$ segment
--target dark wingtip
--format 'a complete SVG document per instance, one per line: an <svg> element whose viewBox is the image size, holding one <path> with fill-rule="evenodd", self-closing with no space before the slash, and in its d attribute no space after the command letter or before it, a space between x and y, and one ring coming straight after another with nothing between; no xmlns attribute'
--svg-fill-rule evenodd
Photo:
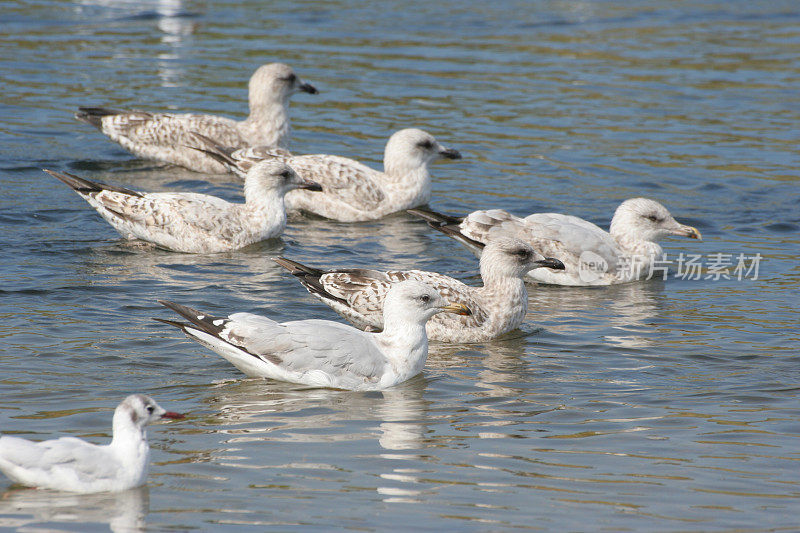
<svg viewBox="0 0 800 533"><path fill-rule="evenodd" d="M455 217L441 213L423 207L419 207L406 210L408 213L421 218L431 224L441 225L454 224L460 224L464 218Z"/></svg>
<svg viewBox="0 0 800 533"><path fill-rule="evenodd" d="M74 190L79 193L87 193L105 191L110 191L137 197L143 197L143 193L122 187L110 185L105 183L92 181L72 174L56 172L48 169L41 169L45 172L61 181Z"/></svg>
<svg viewBox="0 0 800 533"><path fill-rule="evenodd" d="M212 139L204 135L194 131L190 131L189 135L197 141L197 145L187 144L183 146L197 151L203 153L229 168L236 166L236 162L231 157L232 150L221 145Z"/></svg>
<svg viewBox="0 0 800 533"><path fill-rule="evenodd" d="M77 192L88 192L99 191L103 189L102 184L90 181L71 174L58 172L47 169L41 169L46 173L59 180Z"/></svg>
<svg viewBox="0 0 800 533"><path fill-rule="evenodd" d="M425 220L431 228L435 229L462 243L470 248L481 250L485 247L484 243L472 239L462 234L458 225L463 221L463 218L454 217L440 213L424 208L407 209L408 213L419 217Z"/></svg>
<svg viewBox="0 0 800 533"><path fill-rule="evenodd" d="M198 310L181 304L166 300L157 300L158 303L173 311L190 322L190 324L182 324L178 327L181 327L185 333L187 328L198 329L217 337L224 328L224 324L227 320ZM176 325L181 323L171 321L159 320L171 325ZM223 322L216 322L219 320Z"/></svg>
<svg viewBox="0 0 800 533"><path fill-rule="evenodd" d="M280 256L270 258L279 265L288 270L292 275L309 275L318 277L325 273L318 269L312 268L295 261Z"/></svg>
<svg viewBox="0 0 800 533"><path fill-rule="evenodd" d="M466 236L457 229L450 226L436 226L429 224L432 227L469 247L481 250L485 247L485 243L478 241Z"/></svg>
<svg viewBox="0 0 800 533"><path fill-rule="evenodd" d="M98 107L80 106L77 113L73 114L75 118L80 121L91 125L99 129L102 129L102 121L103 117L122 113L122 111L108 108Z"/></svg>
<svg viewBox="0 0 800 533"><path fill-rule="evenodd" d="M175 327L179 329L183 329L188 326L190 325L188 324L179 322L171 320L155 317L151 317L152 320L156 321Z"/></svg>
<svg viewBox="0 0 800 533"><path fill-rule="evenodd" d="M329 293L320 282L320 277L326 273L326 271L307 266L292 260L281 257L270 258L284 268L288 270L290 274L296 277L309 293L318 295L326 299L332 300L349 306L349 303L345 300Z"/></svg>
<svg viewBox="0 0 800 533"><path fill-rule="evenodd" d="M290 272L292 272L296 269L299 264L295 262L285 258L278 256L280 257L273 257L270 259Z"/></svg>
<svg viewBox="0 0 800 533"><path fill-rule="evenodd" d="M185 318L190 319L195 317L200 313L196 310L187 306L182 305L168 300L157 300L157 304L158 303L170 309Z"/></svg>

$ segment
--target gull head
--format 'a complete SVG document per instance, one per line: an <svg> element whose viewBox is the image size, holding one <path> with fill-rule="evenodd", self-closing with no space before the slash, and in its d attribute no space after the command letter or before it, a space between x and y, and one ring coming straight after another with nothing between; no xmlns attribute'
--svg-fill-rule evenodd
<svg viewBox="0 0 800 533"><path fill-rule="evenodd" d="M114 424L115 428L120 423L126 426L132 425L140 429L152 422L161 419L179 419L185 416L178 413L167 411L158 405L153 399L146 395L142 394L134 394L125 398L115 410L114 419Z"/></svg>
<svg viewBox="0 0 800 533"><path fill-rule="evenodd" d="M393 174L403 174L424 167L429 163L438 159L460 159L461 155L457 150L444 147L430 134L419 129L410 128L395 132L387 142L384 155L384 168L386 173Z"/></svg>
<svg viewBox="0 0 800 533"><path fill-rule="evenodd" d="M660 238L670 235L678 235L700 240L702 235L696 228L678 223L664 206L653 200L645 198L633 198L625 201L618 207L611 222L610 233L616 237L623 237L652 242L657 242Z"/></svg>
<svg viewBox="0 0 800 533"><path fill-rule="evenodd" d="M431 286L421 282L406 280L392 285L387 294L384 304L384 321L388 322L397 317L401 317L406 321L424 323L435 314L441 312L449 312L462 315L471 315L470 310L462 304L450 304Z"/></svg>
<svg viewBox="0 0 800 533"><path fill-rule="evenodd" d="M500 276L501 277L522 278L530 270L538 268L549 268L557 270L564 270L565 266L560 260L552 258L546 258L527 243L518 239L502 237L490 240L483 249L480 260L480 268L483 279Z"/></svg>
<svg viewBox="0 0 800 533"><path fill-rule="evenodd" d="M284 103L294 94L298 92L306 92L312 94L319 93L315 87L307 83L302 82L290 66L280 63L271 63L259 67L251 77L249 83L249 94L251 108L277 102Z"/></svg>
<svg viewBox="0 0 800 533"><path fill-rule="evenodd" d="M245 193L246 199L259 191L277 192L281 196L294 189L307 189L313 191L322 191L322 186L316 182L302 178L289 166L281 161L268 159L257 162L249 169L245 178Z"/></svg>

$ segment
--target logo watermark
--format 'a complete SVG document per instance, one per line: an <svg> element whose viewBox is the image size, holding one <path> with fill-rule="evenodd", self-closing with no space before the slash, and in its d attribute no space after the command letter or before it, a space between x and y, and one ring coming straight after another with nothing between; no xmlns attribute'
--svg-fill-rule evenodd
<svg viewBox="0 0 800 533"><path fill-rule="evenodd" d="M674 259L669 259L665 253L659 257L627 256L620 258L615 267L614 274L618 280L651 279L665 279L669 276L671 267L674 267L672 278L695 280L757 280L759 275L759 268L762 257L759 252L753 255L739 254L711 253L705 256L701 254L687 254L681 253ZM584 251L579 258L579 276L582 281L589 283L596 281L609 272L608 262L596 252Z"/></svg>
<svg viewBox="0 0 800 533"><path fill-rule="evenodd" d="M596 253L591 251L583 251L579 258L579 276L582 281L587 282L594 282L603 276L609 269L608 263L603 257Z"/></svg>

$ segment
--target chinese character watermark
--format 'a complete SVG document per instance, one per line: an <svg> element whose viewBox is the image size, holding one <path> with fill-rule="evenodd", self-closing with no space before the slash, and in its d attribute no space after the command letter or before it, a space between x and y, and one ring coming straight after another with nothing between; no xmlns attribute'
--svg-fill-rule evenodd
<svg viewBox="0 0 800 533"><path fill-rule="evenodd" d="M708 255L681 253L674 259L669 259L665 253L660 256L623 256L616 259L613 272L617 280L626 281L638 279L668 279L670 267L674 267L672 274L675 278L687 280L755 280L759 279L759 268L762 257L760 253L749 255L743 253L735 254L715 252ZM609 261L593 251L584 251L579 258L579 275L581 280L587 283L592 283L610 274Z"/></svg>

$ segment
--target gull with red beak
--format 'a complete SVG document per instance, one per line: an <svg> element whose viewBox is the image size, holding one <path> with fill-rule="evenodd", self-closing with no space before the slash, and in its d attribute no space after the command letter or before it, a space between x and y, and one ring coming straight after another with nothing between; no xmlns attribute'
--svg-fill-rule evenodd
<svg viewBox="0 0 800 533"><path fill-rule="evenodd" d="M96 445L74 437L67 437L39 442L11 436L0 436L0 470L14 482L27 486L79 493L118 492L143 485L146 481L149 464L149 449L145 427L151 422L162 419L176 419L185 418L182 414L166 411L147 395L133 394L124 399L115 410L113 418L113 438L109 445Z"/></svg>

